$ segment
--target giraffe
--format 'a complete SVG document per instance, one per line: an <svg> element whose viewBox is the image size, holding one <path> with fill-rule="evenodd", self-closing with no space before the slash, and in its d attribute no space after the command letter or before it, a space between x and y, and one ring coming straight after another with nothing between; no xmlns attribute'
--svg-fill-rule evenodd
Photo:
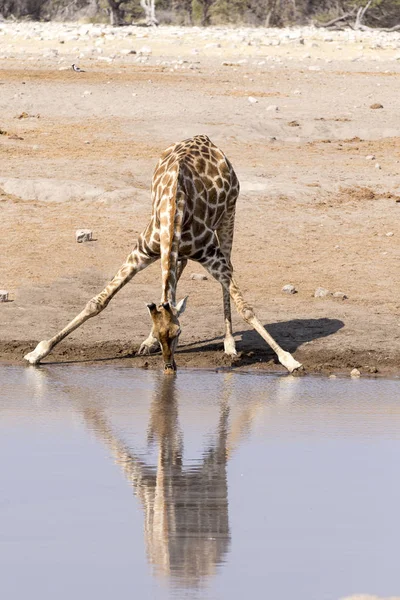
<svg viewBox="0 0 400 600"><path fill-rule="evenodd" d="M176 372L175 353L181 331L179 318L186 308L187 297L176 303L176 286L189 259L199 262L222 285L225 332L224 339L224 352L232 356L237 355L232 330L230 298L231 297L240 316L257 331L275 352L280 363L290 372L301 369L302 365L288 352L283 350L262 325L251 306L244 298L234 277L231 260L236 202L239 194L239 182L231 164L222 151L205 135L197 135L167 148L161 156L155 170L152 181L152 210L150 219L145 229L139 236L134 248L109 284L86 304L85 308L63 329L49 340L41 341L34 350L23 357L31 364L38 364L62 340L86 321L104 310L116 293L139 272L157 260L161 258L162 291L160 304L151 303L147 305L152 323L151 332L139 349L139 354L147 354L161 348L164 364L164 373Z"/></svg>

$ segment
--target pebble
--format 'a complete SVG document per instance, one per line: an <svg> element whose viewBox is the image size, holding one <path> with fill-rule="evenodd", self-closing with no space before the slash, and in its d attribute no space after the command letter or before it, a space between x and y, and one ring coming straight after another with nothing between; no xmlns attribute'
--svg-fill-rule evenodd
<svg viewBox="0 0 400 600"><path fill-rule="evenodd" d="M382 104L378 103L374 103L369 107L372 109L382 109L384 108Z"/></svg>
<svg viewBox="0 0 400 600"><path fill-rule="evenodd" d="M92 241L92 231L88 229L79 229L81 230L76 230L75 234L76 242L80 243L85 242Z"/></svg>
<svg viewBox="0 0 400 600"><path fill-rule="evenodd" d="M386 237L391 237L395 234L391 231L390 231L386 233Z"/></svg>
<svg viewBox="0 0 400 600"><path fill-rule="evenodd" d="M344 293L340 291L336 291L338 292L334 292L333 295L334 298L339 298L343 300L348 299L348 296Z"/></svg>
<svg viewBox="0 0 400 600"><path fill-rule="evenodd" d="M277 112L279 111L279 107L276 105L270 105L265 109L268 111L273 111Z"/></svg>
<svg viewBox="0 0 400 600"><path fill-rule="evenodd" d="M324 297L331 295L331 292L328 290L322 287L319 287L315 290L314 295L315 298Z"/></svg>
<svg viewBox="0 0 400 600"><path fill-rule="evenodd" d="M381 165L378 163L375 164L375 169L381 170Z"/></svg>
<svg viewBox="0 0 400 600"><path fill-rule="evenodd" d="M9 292L5 290L0 290L0 302L8 302L9 298Z"/></svg>
<svg viewBox="0 0 400 600"><path fill-rule="evenodd" d="M249 103L253 104L258 103L258 101L255 97L249 96L248 99Z"/></svg>
<svg viewBox="0 0 400 600"><path fill-rule="evenodd" d="M361 372L356 368L355 368L350 372L350 376L354 378L357 378L361 376Z"/></svg>
<svg viewBox="0 0 400 600"><path fill-rule="evenodd" d="M366 160L370 160L372 161L376 159L375 155L368 155L367 157L366 155Z"/></svg>
<svg viewBox="0 0 400 600"><path fill-rule="evenodd" d="M296 287L290 284L283 285L282 292L289 294L293 294L297 293Z"/></svg>
<svg viewBox="0 0 400 600"><path fill-rule="evenodd" d="M190 279L192 280L199 281L203 281L208 280L208 279L207 275L200 273L193 273L190 275Z"/></svg>

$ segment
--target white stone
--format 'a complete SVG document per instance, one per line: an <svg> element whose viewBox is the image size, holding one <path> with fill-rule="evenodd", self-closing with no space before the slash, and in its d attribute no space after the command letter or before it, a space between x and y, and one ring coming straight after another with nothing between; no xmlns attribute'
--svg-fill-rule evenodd
<svg viewBox="0 0 400 600"><path fill-rule="evenodd" d="M338 291L336 292L334 292L333 295L334 298L339 298L343 300L348 299L348 297L344 292Z"/></svg>
<svg viewBox="0 0 400 600"><path fill-rule="evenodd" d="M386 233L386 237L391 237L395 234L391 231L390 231Z"/></svg>
<svg viewBox="0 0 400 600"><path fill-rule="evenodd" d="M325 297L331 295L331 292L328 290L322 287L318 287L315 291L314 296L316 298Z"/></svg>
<svg viewBox="0 0 400 600"><path fill-rule="evenodd" d="M248 99L249 103L253 104L258 103L258 101L255 97L249 96Z"/></svg>
<svg viewBox="0 0 400 600"><path fill-rule="evenodd" d="M81 230L76 230L75 234L76 240L78 243L87 242L92 240L92 231L88 229L79 229Z"/></svg>
<svg viewBox="0 0 400 600"><path fill-rule="evenodd" d="M356 378L360 377L361 376L361 372L356 368L355 368L350 372L350 376Z"/></svg>
<svg viewBox="0 0 400 600"><path fill-rule="evenodd" d="M272 111L277 112L279 111L279 107L276 105L270 105L265 109L268 111Z"/></svg>
<svg viewBox="0 0 400 600"><path fill-rule="evenodd" d="M0 302L8 302L9 298L9 292L5 290L0 290Z"/></svg>
<svg viewBox="0 0 400 600"><path fill-rule="evenodd" d="M191 280L199 281L208 280L208 277L204 274L192 273L190 277Z"/></svg>
<svg viewBox="0 0 400 600"><path fill-rule="evenodd" d="M151 48L147 46L143 46L139 51L138 54L141 55L150 55L152 53L152 49Z"/></svg>
<svg viewBox="0 0 400 600"><path fill-rule="evenodd" d="M296 287L291 284L287 284L282 288L282 292L289 294L293 294L297 293Z"/></svg>
<svg viewBox="0 0 400 600"><path fill-rule="evenodd" d="M381 170L381 167L379 163L376 163L375 166L376 169Z"/></svg>
<svg viewBox="0 0 400 600"><path fill-rule="evenodd" d="M368 155L367 157L366 155L366 160L370 160L372 161L376 159L375 155Z"/></svg>

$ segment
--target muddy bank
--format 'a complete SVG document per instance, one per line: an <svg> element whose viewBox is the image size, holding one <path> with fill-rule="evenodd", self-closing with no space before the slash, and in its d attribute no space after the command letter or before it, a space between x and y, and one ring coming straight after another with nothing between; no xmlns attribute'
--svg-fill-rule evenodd
<svg viewBox="0 0 400 600"><path fill-rule="evenodd" d="M186 368L205 369L225 369L267 372L286 372L271 351L259 349L251 350L246 343L238 345L238 356L233 359L224 354L222 342L218 343L194 344L179 348L176 354L178 370ZM383 375L390 376L399 374L400 355L393 353L389 355L385 352L361 351L357 352L353 350L316 352L309 348L296 351L293 356L305 366L305 373L317 373L324 374L339 373L348 374L354 368L358 368L363 375ZM160 353L145 357L137 355L138 347L127 343L109 342L90 345L85 344L79 345L66 343L55 349L42 363L73 364L112 364L125 367L157 369L162 370L162 358ZM36 341L27 342L12 341L0 344L0 363L27 364L23 359L24 354L35 348Z"/></svg>

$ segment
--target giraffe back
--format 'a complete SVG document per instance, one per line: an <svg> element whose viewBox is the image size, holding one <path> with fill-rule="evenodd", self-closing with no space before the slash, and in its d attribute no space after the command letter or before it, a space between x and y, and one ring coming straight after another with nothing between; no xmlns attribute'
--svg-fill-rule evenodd
<svg viewBox="0 0 400 600"><path fill-rule="evenodd" d="M166 220L175 227L180 221L180 243L179 254L190 258L200 245L205 243L225 218L233 212L239 191L239 182L231 164L222 151L205 135L199 135L170 146L162 155L155 170L152 183L153 225L157 233L167 228Z"/></svg>

